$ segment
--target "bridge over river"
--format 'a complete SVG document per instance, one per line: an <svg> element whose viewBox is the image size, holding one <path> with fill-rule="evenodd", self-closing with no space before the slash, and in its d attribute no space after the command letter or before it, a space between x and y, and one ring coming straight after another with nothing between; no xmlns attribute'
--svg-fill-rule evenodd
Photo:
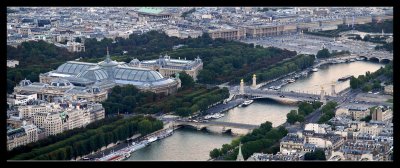
<svg viewBox="0 0 400 168"><path fill-rule="evenodd" d="M225 130L227 130L231 128L235 128L242 129L252 130L259 127L259 125L255 125L239 123L235 123L218 121L197 122L190 121L176 121L174 124L174 125L179 126L190 126L195 127L199 130L212 126L224 127Z"/></svg>

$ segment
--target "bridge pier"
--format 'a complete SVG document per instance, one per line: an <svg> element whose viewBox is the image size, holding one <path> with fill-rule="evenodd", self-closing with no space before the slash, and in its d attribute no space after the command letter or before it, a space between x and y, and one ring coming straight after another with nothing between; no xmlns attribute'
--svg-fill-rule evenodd
<svg viewBox="0 0 400 168"><path fill-rule="evenodd" d="M252 85L252 89L256 89L257 88L256 83L256 74L253 74L253 79L252 77L253 82Z"/></svg>

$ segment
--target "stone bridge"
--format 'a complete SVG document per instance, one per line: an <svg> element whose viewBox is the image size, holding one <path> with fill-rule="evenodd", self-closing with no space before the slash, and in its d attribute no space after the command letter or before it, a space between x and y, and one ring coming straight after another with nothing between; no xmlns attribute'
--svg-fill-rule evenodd
<svg viewBox="0 0 400 168"><path fill-rule="evenodd" d="M271 99L283 102L297 102L301 101L312 102L316 100L322 101L329 100L327 101L339 99L338 98L337 94L333 95L328 94L324 91L321 92L321 94L310 93L304 92L284 91L280 90L271 90L253 89L249 87L245 87L243 90L244 93L240 93L240 88L238 92L237 90L232 88L231 93L238 95L242 95L246 96L250 99L268 98Z"/></svg>
<svg viewBox="0 0 400 168"><path fill-rule="evenodd" d="M234 123L218 121L199 122L183 121L176 121L174 124L174 125L179 126L191 126L196 128L199 130L212 126L222 127L223 129L223 131L227 131L232 128L251 130L252 130L259 127L259 125L255 125L238 123Z"/></svg>

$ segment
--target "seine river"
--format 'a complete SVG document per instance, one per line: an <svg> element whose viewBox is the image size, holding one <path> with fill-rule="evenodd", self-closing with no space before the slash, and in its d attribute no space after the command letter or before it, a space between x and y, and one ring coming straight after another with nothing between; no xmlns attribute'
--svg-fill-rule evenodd
<svg viewBox="0 0 400 168"><path fill-rule="evenodd" d="M222 144L229 143L235 138L235 136L199 131L185 129L181 129L176 131L173 135L160 141L156 141L149 146L134 152L128 160L197 160L204 161L209 159L209 153L212 149L217 147L220 148ZM336 83L336 92L340 91L349 86L349 81L338 83L336 82L338 78L348 75L352 75L356 76L363 74L368 71L372 72L378 70L383 64L361 61L356 62L323 66L320 67L318 72L314 72L304 79L300 79L294 83L282 87L282 89L295 90L304 90L310 92L319 92L322 85L329 94L330 92L330 85L332 81ZM287 113L293 109L298 109L294 106L281 104L272 100L263 99L265 100L256 100L254 103L247 107L237 107L228 111L223 118L217 119L221 121L252 124L260 124L266 121L272 122L273 126L277 126L285 122Z"/></svg>

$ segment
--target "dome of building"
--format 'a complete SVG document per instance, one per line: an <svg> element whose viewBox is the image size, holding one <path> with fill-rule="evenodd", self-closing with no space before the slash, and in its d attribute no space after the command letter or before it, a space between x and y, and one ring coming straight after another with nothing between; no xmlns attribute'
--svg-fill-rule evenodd
<svg viewBox="0 0 400 168"><path fill-rule="evenodd" d="M103 67L112 67L117 65L119 64L115 61L110 60L112 59L109 60L105 59L107 60L98 63L98 65L102 66Z"/></svg>
<svg viewBox="0 0 400 168"><path fill-rule="evenodd" d="M25 80L20 81L19 85L22 86L26 86L31 84L33 83L29 80L23 79Z"/></svg>
<svg viewBox="0 0 400 168"><path fill-rule="evenodd" d="M139 65L140 63L141 62L137 59L135 57L132 61L131 60L129 64L134 65Z"/></svg>
<svg viewBox="0 0 400 168"><path fill-rule="evenodd" d="M56 78L56 79L51 80L50 86L55 87L71 87L73 86L68 80L60 78Z"/></svg>
<svg viewBox="0 0 400 168"><path fill-rule="evenodd" d="M119 67L115 69L114 74L114 79L119 80L133 81L140 82L151 82L161 80L163 79L163 76L158 72L153 70L143 69L133 68L123 67Z"/></svg>
<svg viewBox="0 0 400 168"><path fill-rule="evenodd" d="M107 52L106 59L103 61L98 63L98 65L102 66L103 67L113 67L118 65L119 64L115 61L111 60L108 49L108 46L107 48Z"/></svg>
<svg viewBox="0 0 400 168"><path fill-rule="evenodd" d="M82 72L77 75L78 78L85 78L94 81L98 81L109 78L107 72L98 66L88 69L87 70Z"/></svg>

